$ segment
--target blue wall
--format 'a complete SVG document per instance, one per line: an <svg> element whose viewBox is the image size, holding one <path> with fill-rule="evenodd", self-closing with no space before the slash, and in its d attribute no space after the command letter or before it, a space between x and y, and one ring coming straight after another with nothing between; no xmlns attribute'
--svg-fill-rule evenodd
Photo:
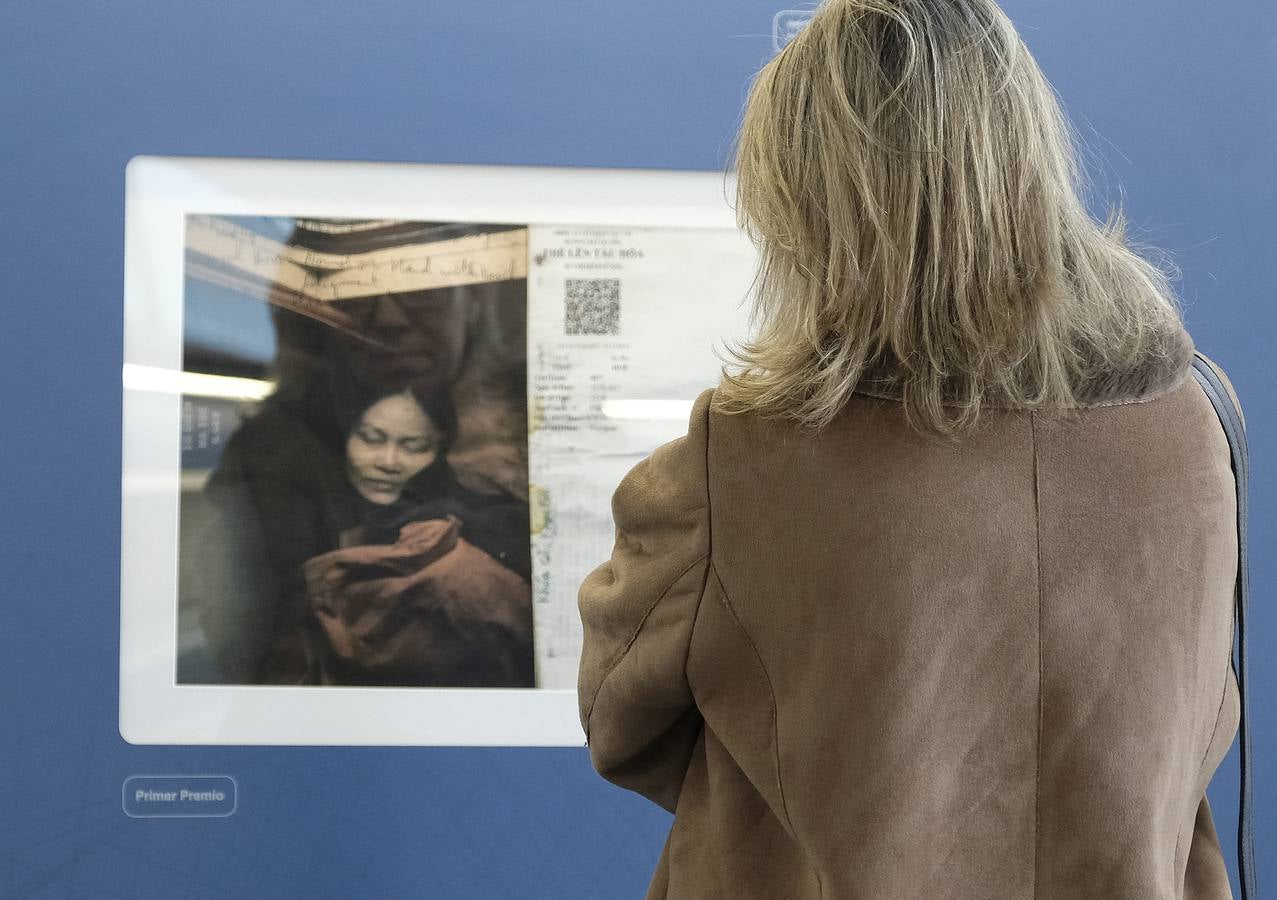
<svg viewBox="0 0 1277 900"><path fill-rule="evenodd" d="M7 896L443 896L640 897L668 827L668 816L596 779L583 750L441 750L136 748L117 735L120 411L123 168L138 153L714 169L723 164L747 79L770 54L771 16L784 4L749 0L626 3L465 0L225 0L219 3L83 0L6 0L0 7L0 210L4 231L0 381L8 385L0 450L5 522L0 548L0 694L3 698L0 750L0 894ZM1124 195L1139 236L1175 252L1197 344L1227 367L1246 407L1254 454L1253 582L1272 597L1277 476L1272 467L1277 415L1267 373L1277 332L1268 272L1277 240L1272 152L1277 143L1277 14L1258 0L1008 1L1007 6L1089 142L1103 197ZM120 809L120 784L130 773L231 772L241 783L240 810L230 820L126 820ZM1277 613L1261 601L1252 616L1259 855L1277 846L1277 691L1269 649ZM1236 807L1235 750L1210 793L1230 863Z"/></svg>

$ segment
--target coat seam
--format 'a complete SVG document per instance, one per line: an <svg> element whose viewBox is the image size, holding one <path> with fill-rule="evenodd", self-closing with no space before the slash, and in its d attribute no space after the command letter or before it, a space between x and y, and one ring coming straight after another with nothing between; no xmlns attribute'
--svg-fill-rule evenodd
<svg viewBox="0 0 1277 900"><path fill-rule="evenodd" d="M1042 578L1042 540L1040 475L1037 430L1037 413L1030 413L1030 424L1031 448L1034 495L1035 541L1035 576L1037 592L1037 629L1038 685L1034 791L1033 882L1033 896L1037 898L1039 887L1039 871L1038 848L1040 837L1040 798L1043 731L1043 675L1044 671L1042 629L1043 595Z"/></svg>
<svg viewBox="0 0 1277 900"><path fill-rule="evenodd" d="M1229 679L1232 669L1232 660L1234 643L1236 639L1236 625L1237 589L1235 585L1232 597L1232 610L1230 614L1230 638L1228 644L1228 658L1225 664L1223 682L1218 708L1211 731L1195 774L1195 781L1200 778L1218 734L1224 708L1227 700ZM1183 836L1183 828L1177 830L1177 841L1172 862L1178 867L1178 858ZM1211 360L1206 359L1207 364L1216 372L1217 376L1222 375L1220 370ZM1199 804L1199 799L1193 796L1192 801ZM1237 539L1240 543L1242 537L1239 530ZM1240 408L1234 396L1234 404L1238 406L1240 416ZM1202 385L1204 392L1206 385Z"/></svg>
<svg viewBox="0 0 1277 900"><path fill-rule="evenodd" d="M720 575L711 560L708 566L713 572L724 607L755 656L768 688L772 734L772 753L777 787L784 824L797 843L797 837L788 808L784 791L779 750L778 706L774 686L759 650L731 603L729 595ZM821 896L823 896L823 886L818 869L813 865L812 869Z"/></svg>
<svg viewBox="0 0 1277 900"><path fill-rule="evenodd" d="M702 558L706 563L701 583L699 595L693 613L683 665L684 677L693 694L690 678L687 673L696 629L708 584L710 572L713 564L713 510L709 469L710 447L710 423L714 389L710 389L705 411L705 443L702 463L703 467L706 539L706 549Z"/></svg>
<svg viewBox="0 0 1277 900"><path fill-rule="evenodd" d="M701 563L707 560L709 555L705 553L697 557L668 584L647 608L635 629L620 652L610 664L592 695L586 715L586 732L587 744L589 739L589 722L598 697L606 683L622 662L637 639L651 614L672 589L679 584L688 573ZM702 596L704 584L702 580Z"/></svg>
<svg viewBox="0 0 1277 900"><path fill-rule="evenodd" d="M681 580L698 565L705 561L706 565L689 630L687 649L684 655L684 675L686 679L686 668L696 621L708 581L710 557L712 546L711 511L709 497L708 461L709 455L709 409L713 393L712 388L705 412L705 445L703 465L706 535L706 550L694 559L661 591L645 611L627 642L608 667L592 694L586 713L584 727L587 745L589 741L590 723L595 705L604 686L630 651L650 616L661 602Z"/></svg>
<svg viewBox="0 0 1277 900"><path fill-rule="evenodd" d="M688 671L695 634L708 585L712 562L713 540L711 485L709 472L711 407L713 398L713 389L710 389L704 418L705 440L703 460L706 542L706 549L702 558L705 564L698 596L692 615L682 665L683 677L694 705L696 705L695 691ZM688 774L685 770L679 789L680 798ZM704 737L703 713L701 713L702 721L700 740ZM677 797L674 803L677 811Z"/></svg>
<svg viewBox="0 0 1277 900"><path fill-rule="evenodd" d="M1231 615L1229 649L1229 659L1225 664L1223 683L1219 704L1210 735L1195 773L1195 784L1200 777L1205 768L1206 761L1218 735L1223 711L1226 704L1231 667L1232 648L1236 639L1236 617ZM1178 855L1182 842L1183 828L1177 830L1177 841L1173 860L1178 860ZM1195 796L1191 799L1194 804L1200 803L1200 799ZM1234 593L1234 606L1236 601Z"/></svg>

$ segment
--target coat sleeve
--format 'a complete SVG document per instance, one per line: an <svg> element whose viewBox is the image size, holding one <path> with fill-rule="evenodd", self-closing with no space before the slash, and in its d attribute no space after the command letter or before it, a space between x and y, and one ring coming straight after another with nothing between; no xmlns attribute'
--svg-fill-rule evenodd
<svg viewBox="0 0 1277 900"><path fill-rule="evenodd" d="M640 793L671 812L676 804L693 747L704 724L685 674L692 629L706 581L710 556L710 528L707 468L708 412L713 390L706 390L694 403L687 435L662 446L626 474L611 500L617 537L611 559L591 571L577 594L585 636L578 685L581 718L594 767L609 781Z"/></svg>

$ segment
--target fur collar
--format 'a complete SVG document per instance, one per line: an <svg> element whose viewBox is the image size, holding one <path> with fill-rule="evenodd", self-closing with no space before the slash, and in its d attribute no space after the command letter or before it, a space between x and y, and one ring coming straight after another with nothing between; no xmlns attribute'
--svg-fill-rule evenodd
<svg viewBox="0 0 1277 900"><path fill-rule="evenodd" d="M1176 389L1190 374L1195 351L1194 339L1181 324L1159 333L1151 343L1145 356L1134 366L1118 371L1109 371L1097 365L1094 375L1081 381L1074 390L1080 408L1092 408L1148 401ZM900 386L890 379L865 376L854 389L854 393L880 399L899 400L901 396ZM1006 408L1005 404L985 402L986 408Z"/></svg>

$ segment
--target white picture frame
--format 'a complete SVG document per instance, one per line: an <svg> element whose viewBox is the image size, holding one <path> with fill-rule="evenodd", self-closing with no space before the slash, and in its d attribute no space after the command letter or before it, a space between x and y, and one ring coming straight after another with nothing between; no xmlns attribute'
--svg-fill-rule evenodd
<svg viewBox="0 0 1277 900"><path fill-rule="evenodd" d="M568 689L377 688L178 684L176 677L180 439L184 222L187 216L201 213L474 222L735 229L731 181L721 172L707 172L190 158L138 156L126 168L120 678L119 731L132 744L538 746L583 746L576 693Z"/></svg>

